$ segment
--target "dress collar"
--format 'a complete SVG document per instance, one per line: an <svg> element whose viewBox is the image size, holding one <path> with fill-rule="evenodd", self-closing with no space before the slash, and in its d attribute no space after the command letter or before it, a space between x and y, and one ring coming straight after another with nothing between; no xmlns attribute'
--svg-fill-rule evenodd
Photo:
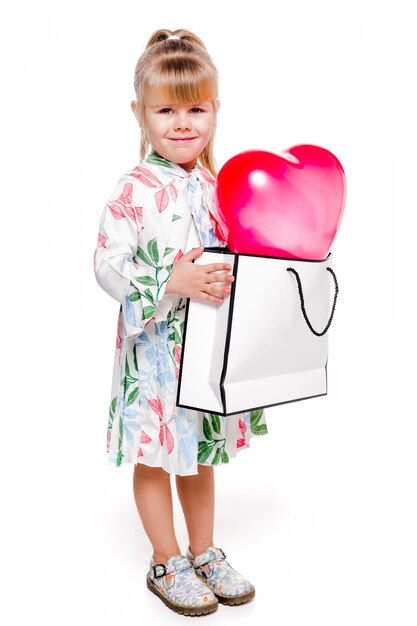
<svg viewBox="0 0 417 626"><path fill-rule="evenodd" d="M197 162L190 172L186 170L180 165L161 156L156 150L152 150L148 156L143 160L146 162L154 165L160 167L168 168L174 176L178 176L182 178L196 178L210 182L210 178L214 183L214 179L209 171L205 168L204 168Z"/></svg>

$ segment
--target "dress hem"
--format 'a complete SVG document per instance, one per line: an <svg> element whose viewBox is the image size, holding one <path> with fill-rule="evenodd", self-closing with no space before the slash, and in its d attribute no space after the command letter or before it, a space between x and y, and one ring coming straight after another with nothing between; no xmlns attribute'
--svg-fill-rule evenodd
<svg viewBox="0 0 417 626"><path fill-rule="evenodd" d="M168 470L164 467L160 465L152 465L151 463L147 463L141 460L144 457L140 456L138 460L132 461L124 460L119 464L113 463L115 462L109 460L107 465L115 468L119 468L124 465L137 465L142 464L151 467L164 469L167 473L175 475L185 476L192 475L198 475L200 472L188 473L183 474L176 472L172 472ZM225 463L226 462L220 462L216 464L208 463L197 463L197 465L202 465L206 466L217 467L221 465L228 465L231 459L236 458L238 452L242 450L250 448L252 444L248 443L235 449L237 454L231 455L229 453L229 461ZM270 434L266 431L255 435L250 436L252 437L261 437ZM114 450L107 450L107 454L114 453Z"/></svg>

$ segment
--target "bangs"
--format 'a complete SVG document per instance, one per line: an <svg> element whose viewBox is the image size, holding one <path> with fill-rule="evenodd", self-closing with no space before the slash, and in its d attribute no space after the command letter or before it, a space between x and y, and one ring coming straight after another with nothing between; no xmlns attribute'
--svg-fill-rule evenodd
<svg viewBox="0 0 417 626"><path fill-rule="evenodd" d="M217 85L216 76L207 68L202 67L201 64L189 59L177 56L176 58L165 59L158 68L154 68L148 81L145 91L146 95L146 104L149 104L156 99L160 102L178 102L183 104L190 103L195 103L214 100L217 96Z"/></svg>

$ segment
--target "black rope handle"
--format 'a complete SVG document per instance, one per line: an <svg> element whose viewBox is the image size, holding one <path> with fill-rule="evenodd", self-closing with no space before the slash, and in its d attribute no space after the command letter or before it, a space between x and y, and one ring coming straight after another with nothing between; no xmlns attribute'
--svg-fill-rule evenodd
<svg viewBox="0 0 417 626"><path fill-rule="evenodd" d="M317 336L321 336L325 334L329 328L331 324L333 317L337 298L339 289L335 273L329 266L325 269L332 274L335 284L335 294L331 314L328 322L326 326L322 332L318 332L314 330L308 318L305 310L303 293L302 288L301 281L298 274L296 270L288 266L287 270L295 274L298 286L299 295L300 299L302 312L306 322L312 333Z"/></svg>

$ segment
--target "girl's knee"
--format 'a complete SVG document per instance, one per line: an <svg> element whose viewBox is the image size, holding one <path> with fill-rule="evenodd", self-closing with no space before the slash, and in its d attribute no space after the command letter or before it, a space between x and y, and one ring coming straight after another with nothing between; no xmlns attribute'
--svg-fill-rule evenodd
<svg viewBox="0 0 417 626"><path fill-rule="evenodd" d="M208 465L198 464L198 472L201 473L207 473L214 472L214 466L212 465Z"/></svg>
<svg viewBox="0 0 417 626"><path fill-rule="evenodd" d="M165 470L165 469L161 467L157 467L149 466L143 463L136 463L134 466L134 474L138 473L152 477L159 477L163 478L170 479L170 473Z"/></svg>

